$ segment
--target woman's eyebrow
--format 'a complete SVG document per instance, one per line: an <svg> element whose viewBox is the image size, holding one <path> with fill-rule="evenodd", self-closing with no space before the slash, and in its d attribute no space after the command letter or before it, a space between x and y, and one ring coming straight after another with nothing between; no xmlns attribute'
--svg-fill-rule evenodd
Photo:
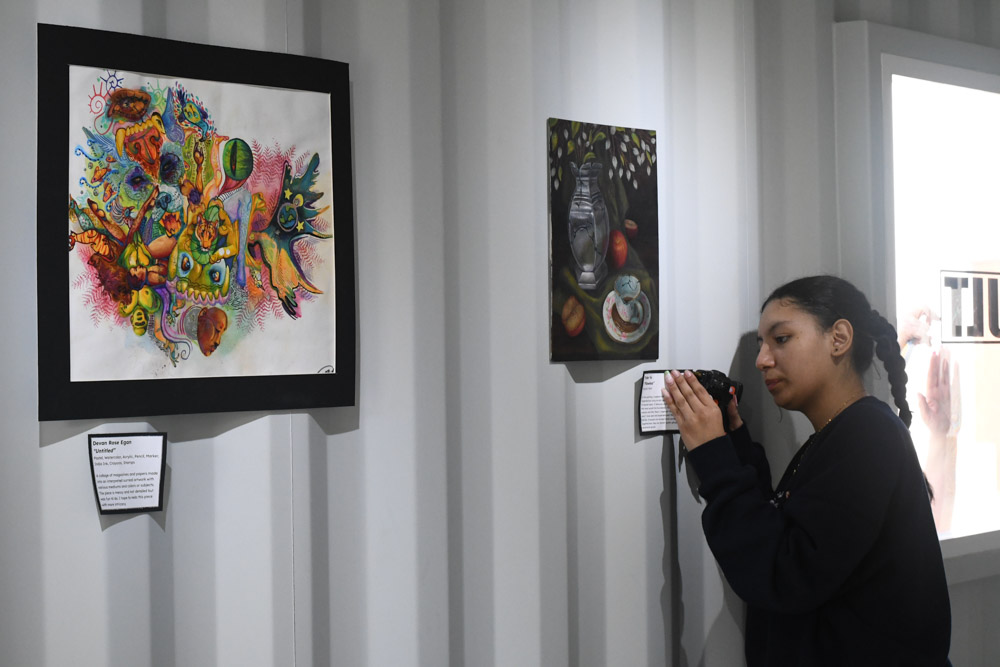
<svg viewBox="0 0 1000 667"><path fill-rule="evenodd" d="M769 327L765 333L769 335L773 334L774 330L780 327L780 326L788 324L788 321L783 320L774 323ZM757 343L763 343L763 337L758 334L757 339Z"/></svg>

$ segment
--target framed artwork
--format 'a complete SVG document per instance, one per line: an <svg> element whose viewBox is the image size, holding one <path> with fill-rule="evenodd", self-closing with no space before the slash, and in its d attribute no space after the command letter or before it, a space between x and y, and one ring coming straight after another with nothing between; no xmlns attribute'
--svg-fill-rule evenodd
<svg viewBox="0 0 1000 667"><path fill-rule="evenodd" d="M611 359L657 359L659 337L657 172L655 131L549 118L547 135L550 230L550 361L568 361Z"/></svg>
<svg viewBox="0 0 1000 667"><path fill-rule="evenodd" d="M356 364L354 246L349 81L347 64L299 56L211 46L134 35L39 24L38 184L37 197L39 420L53 420L252 410L303 409L354 404Z"/></svg>

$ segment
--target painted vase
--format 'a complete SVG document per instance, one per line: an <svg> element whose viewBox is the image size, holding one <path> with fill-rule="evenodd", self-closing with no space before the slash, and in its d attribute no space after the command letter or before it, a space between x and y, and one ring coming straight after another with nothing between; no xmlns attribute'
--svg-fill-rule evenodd
<svg viewBox="0 0 1000 667"><path fill-rule="evenodd" d="M599 185L599 176L602 167L601 163L587 162L578 168L574 163L570 163L576 182L568 217L568 232L571 251L576 264L576 278L580 287L586 290L596 290L607 273L605 259L608 247L609 233L609 222L606 204Z"/></svg>

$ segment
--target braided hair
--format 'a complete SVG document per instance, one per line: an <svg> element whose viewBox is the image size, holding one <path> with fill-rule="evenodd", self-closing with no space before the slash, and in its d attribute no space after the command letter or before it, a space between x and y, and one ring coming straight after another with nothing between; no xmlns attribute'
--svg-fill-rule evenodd
<svg viewBox="0 0 1000 667"><path fill-rule="evenodd" d="M906 397L906 382L905 361L901 354L895 328L871 306L864 294L848 281L831 275L821 275L797 279L778 288L765 300L761 310L774 300L788 301L814 316L824 330L830 329L837 320L844 319L851 323L855 333L851 354L851 365L859 375L869 369L875 355L882 361L886 369L893 399L899 411L899 417L908 428L913 418Z"/></svg>

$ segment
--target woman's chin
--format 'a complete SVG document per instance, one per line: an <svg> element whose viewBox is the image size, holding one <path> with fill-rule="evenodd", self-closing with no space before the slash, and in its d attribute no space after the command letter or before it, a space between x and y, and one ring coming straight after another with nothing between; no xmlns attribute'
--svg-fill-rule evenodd
<svg viewBox="0 0 1000 667"><path fill-rule="evenodd" d="M786 391L779 390L772 393L772 398L777 407L789 410L796 410L793 398Z"/></svg>

